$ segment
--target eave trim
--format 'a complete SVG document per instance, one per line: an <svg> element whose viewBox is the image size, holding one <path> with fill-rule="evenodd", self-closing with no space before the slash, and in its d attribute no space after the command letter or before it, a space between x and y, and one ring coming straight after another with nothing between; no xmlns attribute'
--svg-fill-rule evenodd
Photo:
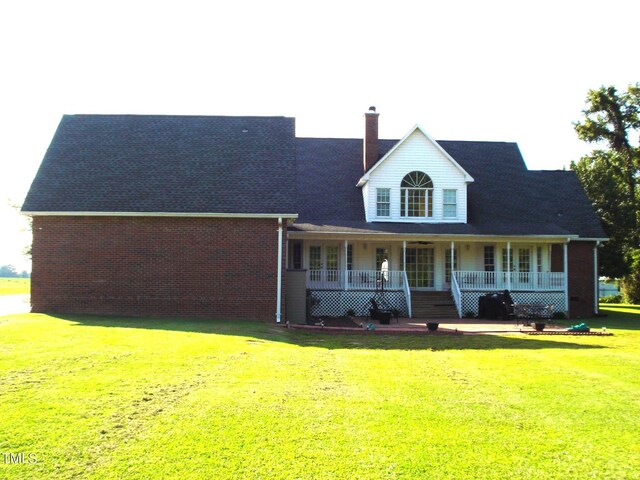
<svg viewBox="0 0 640 480"><path fill-rule="evenodd" d="M84 211L72 212L66 211L62 212L56 211L57 212L23 211L20 213L27 216L82 216L105 217L174 217L197 218L284 218L297 219L299 214L287 213L205 213L183 212L106 212Z"/></svg>

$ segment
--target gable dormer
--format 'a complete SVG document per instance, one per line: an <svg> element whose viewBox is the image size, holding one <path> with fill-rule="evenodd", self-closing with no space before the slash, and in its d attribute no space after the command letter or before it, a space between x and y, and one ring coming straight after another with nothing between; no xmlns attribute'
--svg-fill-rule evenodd
<svg viewBox="0 0 640 480"><path fill-rule="evenodd" d="M452 223L467 223L467 185L475 180L434 140L419 126L417 125L387 153L365 171L357 185L362 188L366 222ZM371 138L365 138L365 145L373 143Z"/></svg>

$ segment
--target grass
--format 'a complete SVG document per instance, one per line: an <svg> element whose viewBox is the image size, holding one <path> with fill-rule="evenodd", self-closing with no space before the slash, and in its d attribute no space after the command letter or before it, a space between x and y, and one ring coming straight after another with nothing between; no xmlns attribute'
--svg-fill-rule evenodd
<svg viewBox="0 0 640 480"><path fill-rule="evenodd" d="M4 295L25 294L30 294L30 278L0 278L0 296Z"/></svg>
<svg viewBox="0 0 640 480"><path fill-rule="evenodd" d="M609 305L607 318L587 322L598 329L603 324L615 334L611 337L343 335L287 330L274 325L250 322L64 317L28 314L0 318L0 478L38 478L325 479L625 479L640 478L640 401L640 307ZM6 462L8 453L24 453L25 463Z"/></svg>

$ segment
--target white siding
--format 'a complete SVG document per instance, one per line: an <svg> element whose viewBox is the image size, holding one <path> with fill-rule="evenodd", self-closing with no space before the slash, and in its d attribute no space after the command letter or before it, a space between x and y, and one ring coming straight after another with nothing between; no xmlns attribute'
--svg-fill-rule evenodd
<svg viewBox="0 0 640 480"><path fill-rule="evenodd" d="M385 161L377 166L370 174L368 183L363 186L363 196L367 221L389 221L426 222L467 223L467 204L466 183L463 173L417 128ZM400 217L400 185L405 175L413 171L421 171L427 174L432 180L434 185L433 196L433 217L421 219L414 217ZM376 218L376 188L389 188L391 193L391 217ZM443 189L457 189L457 218L443 218Z"/></svg>

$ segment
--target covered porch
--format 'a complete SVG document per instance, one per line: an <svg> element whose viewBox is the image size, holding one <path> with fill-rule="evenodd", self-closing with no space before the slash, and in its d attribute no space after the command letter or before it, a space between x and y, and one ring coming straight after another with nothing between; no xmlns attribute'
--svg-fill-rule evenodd
<svg viewBox="0 0 640 480"><path fill-rule="evenodd" d="M412 318L412 292L447 292L455 306L458 317L478 314L478 297L487 293L509 290L516 302L553 304L555 311L568 311L567 278L567 239L520 238L516 239L478 238L451 239L439 238L424 238L391 239L387 237L319 238L293 238L289 239L288 268L305 270L306 289L326 306L318 311L325 315L332 311L341 316L348 310L354 310L358 314L366 314L371 296L384 292L392 305L408 318ZM383 272L382 266L386 259L387 269Z"/></svg>

